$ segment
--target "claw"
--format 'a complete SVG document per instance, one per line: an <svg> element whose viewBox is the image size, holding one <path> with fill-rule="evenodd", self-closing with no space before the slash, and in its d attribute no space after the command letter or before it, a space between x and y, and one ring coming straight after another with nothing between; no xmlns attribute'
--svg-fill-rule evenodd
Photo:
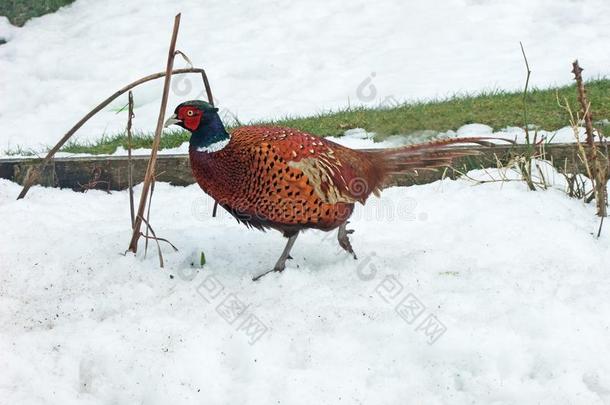
<svg viewBox="0 0 610 405"><path fill-rule="evenodd" d="M346 222L339 227L338 236L338 240L339 244L342 248L353 256L356 261L357 257L353 250L350 240L348 235L354 233L354 230L350 230L346 229L346 225L350 222Z"/></svg>
<svg viewBox="0 0 610 405"><path fill-rule="evenodd" d="M273 269L262 273L252 278L253 281L257 281L264 276L272 272L282 272L285 268L285 263L287 259L292 259L289 253L298 235L298 231L296 234L292 235L289 239L283 252Z"/></svg>
<svg viewBox="0 0 610 405"><path fill-rule="evenodd" d="M269 270L258 275L253 277L252 280L252 281L256 281L268 274L274 272L281 272L285 269L283 268L275 268L271 270Z"/></svg>

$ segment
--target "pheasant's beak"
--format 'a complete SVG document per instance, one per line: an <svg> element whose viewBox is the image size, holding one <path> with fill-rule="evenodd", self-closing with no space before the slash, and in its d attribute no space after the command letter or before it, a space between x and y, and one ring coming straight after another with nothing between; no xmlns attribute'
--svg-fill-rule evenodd
<svg viewBox="0 0 610 405"><path fill-rule="evenodd" d="M164 128L166 128L170 126L175 124L182 123L182 121L178 119L176 114L174 114L166 120L164 124Z"/></svg>

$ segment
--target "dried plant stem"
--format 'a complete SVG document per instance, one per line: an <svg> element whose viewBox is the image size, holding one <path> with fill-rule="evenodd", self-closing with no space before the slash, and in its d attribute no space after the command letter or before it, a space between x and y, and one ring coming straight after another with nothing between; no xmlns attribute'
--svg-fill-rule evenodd
<svg viewBox="0 0 610 405"><path fill-rule="evenodd" d="M498 177L491 172L486 168L482 168L483 171L489 179L477 179L470 176L464 172L454 168L453 170L462 177L476 184L499 183L502 185L509 182L522 182L523 178L516 178L514 179L508 178L507 173L509 170L521 175L522 175L520 164L514 160L522 159L520 157L516 157L506 166L502 165L501 161L497 159L497 171L496 173ZM532 180L532 184L547 188L546 180L540 171L541 176L540 179Z"/></svg>
<svg viewBox="0 0 610 405"><path fill-rule="evenodd" d="M578 60L575 60L572 65L573 67L572 72L576 80L577 88L578 100L581 106L581 112L585 125L587 149L583 156L587 161L589 168L590 177L593 184L594 196L597 208L597 215L601 217L607 216L607 190L606 186L608 178L607 168L603 167L594 138L592 119L592 115L583 80L581 74L583 70L579 65ZM607 167L607 156L606 158L606 165Z"/></svg>
<svg viewBox="0 0 610 405"><path fill-rule="evenodd" d="M142 222L144 222L147 228L147 232L149 229L153 236L151 238L147 235L145 235L140 232L140 236L144 236L146 240L151 239L155 240L158 250L158 254L160 263L160 267L163 268L164 266L164 262L161 249L160 247L159 240L162 240L162 238L157 238L155 233L148 221L143 218L144 217L138 216L139 220ZM169 244L173 247L171 243Z"/></svg>
<svg viewBox="0 0 610 405"><path fill-rule="evenodd" d="M127 124L128 152L128 182L129 192L130 210L131 228L134 229L135 219L134 201L133 182L133 173L132 150L132 120L134 116L133 111L133 94L131 89L128 94L128 120Z"/></svg>
<svg viewBox="0 0 610 405"><path fill-rule="evenodd" d="M161 241L166 243L170 245L174 251L178 252L180 250L168 240L164 238L160 237L151 236L147 236L143 234L141 234L141 236L147 239L151 239L157 241Z"/></svg>
<svg viewBox="0 0 610 405"><path fill-rule="evenodd" d="M150 224L150 214L152 199L154 192L154 188L156 181L155 179L151 184L151 190L149 196L149 200L147 210L146 219L142 218L142 222L144 222L146 226L146 230L145 233L140 232L140 236L144 237L146 242L145 245L145 257L146 257L148 246L148 241L152 239L156 242L157 246L160 266L162 269L164 266L164 262L162 252L160 247L159 240L167 243L172 247L174 251L178 251L178 248L174 245L167 239L156 236L156 234ZM149 230L152 235L153 236L149 236Z"/></svg>
<svg viewBox="0 0 610 405"><path fill-rule="evenodd" d="M561 107L565 109L568 113L570 117L570 124L573 131L577 147L578 152L578 156L581 162L584 166L588 178L592 179L592 173L589 160L586 158L587 154L585 149L582 143L580 142L579 129L578 123L580 119L577 112L575 115L567 99L564 99L565 104L560 104Z"/></svg>
<svg viewBox="0 0 610 405"><path fill-rule="evenodd" d="M527 57L525 53L524 48L522 42L519 42L521 50L523 56L526 69L526 79L524 87L522 99L523 99L523 115L524 129L526 137L526 141L529 146L530 142L528 123L527 95L531 73Z"/></svg>
<svg viewBox="0 0 610 405"><path fill-rule="evenodd" d="M582 119L584 120L586 133L587 135L586 141L589 146L593 147L595 146L592 122L592 114L589 107L591 107L586 94L586 90L582 78L582 74L583 69L579 65L578 60L575 60L572 65L573 67L572 72L574 75L577 86L578 100L581 105Z"/></svg>
<svg viewBox="0 0 610 405"><path fill-rule="evenodd" d="M134 253L137 253L137 246L140 235L140 230L143 218L143 214L146 206L147 199L151 184L154 178L157 154L159 148L163 126L165 118L165 112L167 104L175 54L175 47L180 24L180 20L181 14L176 14L174 22L174 26L168 54L165 79L159 114L151 154L146 172L142 191L139 203L138 212L135 222L131 239L128 250Z"/></svg>
<svg viewBox="0 0 610 405"><path fill-rule="evenodd" d="M155 182L155 178L151 183L149 198L147 209L146 219L146 223L150 225L150 212L152 203L152 199L154 192ZM145 251L144 256L146 257L148 246L148 239L149 233L148 235L149 227L151 226L147 226L145 233ZM163 267L163 265L160 266Z"/></svg>
<svg viewBox="0 0 610 405"><path fill-rule="evenodd" d="M536 188L532 179L531 169L532 158L535 146L531 144L529 130L527 103L527 95L531 73L527 57L522 43L520 41L520 46L526 69L526 79L523 92L523 122L527 148L525 155L523 160L518 160L518 162L522 177L531 191L535 191Z"/></svg>
<svg viewBox="0 0 610 405"><path fill-rule="evenodd" d="M146 82L165 77L167 72L160 72L143 77L135 81L120 89L99 104L76 123L57 143L54 147L50 149L38 168L34 169L29 172L22 189L17 199L23 199L33 184L39 179L41 171L48 165L56 153L74 134L78 130L90 119L117 98L126 92ZM184 68L174 70L172 74L200 73L202 77L208 99L211 104L213 104L212 94L208 79L204 69L200 68Z"/></svg>
<svg viewBox="0 0 610 405"><path fill-rule="evenodd" d="M176 50L175 53L175 55L180 55L185 61L189 66L189 67L193 67L193 64L189 57L183 52L179 50Z"/></svg>

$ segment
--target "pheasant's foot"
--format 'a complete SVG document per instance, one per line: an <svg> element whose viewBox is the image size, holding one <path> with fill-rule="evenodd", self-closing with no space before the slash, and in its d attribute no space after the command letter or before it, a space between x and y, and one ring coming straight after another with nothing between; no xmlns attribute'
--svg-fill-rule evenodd
<svg viewBox="0 0 610 405"><path fill-rule="evenodd" d="M338 241L340 246L346 251L352 255L354 259L358 259L354 252L353 248L349 239L349 234L354 233L354 230L346 229L346 227L349 222L347 221L339 227L338 236Z"/></svg>
<svg viewBox="0 0 610 405"><path fill-rule="evenodd" d="M290 255L290 251L296 240L298 233L297 233L290 237L289 237L288 241L280 257L272 270L267 271L252 278L253 281L256 281L262 277L272 272L281 272L285 269L286 259L293 259Z"/></svg>
<svg viewBox="0 0 610 405"><path fill-rule="evenodd" d="M278 269L280 268L275 268L270 270L269 270L258 275L253 277L252 280L255 281L259 280L259 279L268 274L274 272L281 272L285 269L284 268Z"/></svg>

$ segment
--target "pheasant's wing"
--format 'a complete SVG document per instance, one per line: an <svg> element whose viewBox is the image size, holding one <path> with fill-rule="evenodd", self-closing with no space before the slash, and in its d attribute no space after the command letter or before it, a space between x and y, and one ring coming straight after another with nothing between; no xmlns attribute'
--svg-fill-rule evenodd
<svg viewBox="0 0 610 405"><path fill-rule="evenodd" d="M311 183L317 195L328 204L360 202L364 203L367 197L377 189L375 182L371 180L370 173L363 167L370 166L368 161L360 161L356 151L345 152L324 142L314 154L300 156L288 161L288 165L298 169L304 173Z"/></svg>
<svg viewBox="0 0 610 405"><path fill-rule="evenodd" d="M370 194L378 192L379 177L376 169L367 155L332 142L295 129L279 127L264 127L264 131L260 134L262 143L258 145L255 154L261 156L263 151L271 150L273 155L278 157L280 161L273 164L286 165L296 173L302 173L305 177L305 184L310 186L318 198L328 204L364 202ZM300 179L288 176L287 180L296 186Z"/></svg>

